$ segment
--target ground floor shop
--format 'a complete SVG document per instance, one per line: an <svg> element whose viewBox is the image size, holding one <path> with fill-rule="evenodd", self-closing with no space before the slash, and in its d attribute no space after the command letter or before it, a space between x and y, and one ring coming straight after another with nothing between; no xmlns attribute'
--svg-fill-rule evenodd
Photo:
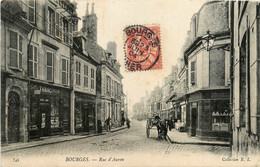
<svg viewBox="0 0 260 167"><path fill-rule="evenodd" d="M28 81L17 78L14 78L6 76L6 74L2 72L1 77L1 133L1 143L3 143L27 142L28 140L28 128L27 130L28 122L28 110L29 106L28 99Z"/></svg>
<svg viewBox="0 0 260 167"><path fill-rule="evenodd" d="M124 116L124 111L122 114L121 107L121 102L116 100L117 99L102 99L101 102L101 119L103 128L106 129L106 125L105 121L109 118L111 119L111 124L112 128L119 127L122 125L122 116Z"/></svg>
<svg viewBox="0 0 260 167"><path fill-rule="evenodd" d="M96 119L95 108L95 102L96 96L84 93L75 92L75 131L76 133L81 132L89 132L94 133L95 131Z"/></svg>
<svg viewBox="0 0 260 167"><path fill-rule="evenodd" d="M224 140L228 141L230 138L230 117L229 94L229 89L223 90L199 91L189 95L189 102L188 106L189 108L186 113L188 118L189 123L188 130L188 134L191 136L196 136L202 139L211 140Z"/></svg>
<svg viewBox="0 0 260 167"><path fill-rule="evenodd" d="M45 84L31 83L30 86L30 115L29 120L30 124L29 125L30 139L60 134L69 133L70 129L70 89L63 88L46 85Z"/></svg>

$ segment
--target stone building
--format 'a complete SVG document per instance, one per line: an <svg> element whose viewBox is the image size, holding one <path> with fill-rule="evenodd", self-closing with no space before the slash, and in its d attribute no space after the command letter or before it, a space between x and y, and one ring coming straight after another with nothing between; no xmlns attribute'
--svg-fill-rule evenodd
<svg viewBox="0 0 260 167"><path fill-rule="evenodd" d="M210 2L206 2L196 14L194 14L191 20L190 34L189 39L191 43L188 48L184 51L184 61L188 70L186 71L188 76L187 85L187 94L189 106L187 112L189 116L189 120L190 124L188 128L188 134L192 136L196 136L202 139L229 140L230 136L230 131L229 124L230 126L229 87L230 83L229 74L229 53L227 47L230 43L228 17L228 3L223 1L214 1ZM214 45L208 50L202 45L202 38L207 32L208 29L214 37Z"/></svg>
<svg viewBox="0 0 260 167"><path fill-rule="evenodd" d="M86 52L99 64L97 68L96 85L96 94L97 116L102 122L103 126L105 125L105 121L109 116L112 120L112 124L116 127L121 125L121 119L122 113L121 108L122 96L124 96L122 88L122 81L123 77L120 73L120 65L117 61L116 55L112 55L111 53L107 51L97 44L96 40L97 38L97 17L94 11L94 4L93 2L91 12L89 15L88 8L88 3L87 5L86 14L83 18L83 26L81 30L85 35L87 41L86 44ZM116 42L110 42L115 44L113 49L116 54Z"/></svg>
<svg viewBox="0 0 260 167"><path fill-rule="evenodd" d="M30 25L28 15L29 15L28 10L24 9L22 4L15 1L1 1L1 70L1 143L27 142L29 138L29 133L28 129L29 121L28 122L29 114L29 108L28 85L29 76L28 71L28 49L27 45L30 41L26 38L33 27Z"/></svg>
<svg viewBox="0 0 260 167"><path fill-rule="evenodd" d="M260 56L260 3L255 1L232 1L230 4L230 25L232 34L231 39L231 50L231 75L233 79L231 82L231 95L233 114L234 114L232 128L233 135L232 152L234 156L251 157L259 157L260 153L260 77L260 66L259 62Z"/></svg>
<svg viewBox="0 0 260 167"><path fill-rule="evenodd" d="M87 52L86 46L87 40L83 33L79 33L73 37L73 41L74 41L72 58L71 58L72 84L73 90L71 96L72 101L71 102L74 107L73 112L74 110L72 117L74 124L72 125L72 129L75 129L75 133L80 132L87 132L94 133L96 130L96 123L97 119L96 114L96 74L98 63L92 59L92 58Z"/></svg>

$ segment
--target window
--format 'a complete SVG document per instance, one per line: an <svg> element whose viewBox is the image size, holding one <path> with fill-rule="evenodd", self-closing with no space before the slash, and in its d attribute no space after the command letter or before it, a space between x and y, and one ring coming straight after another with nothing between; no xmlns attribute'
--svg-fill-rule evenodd
<svg viewBox="0 0 260 167"><path fill-rule="evenodd" d="M29 74L32 78L33 77L37 78L38 76L38 48L36 46L32 45L30 45L29 48Z"/></svg>
<svg viewBox="0 0 260 167"><path fill-rule="evenodd" d="M48 27L48 32L50 35L54 35L55 31L55 14L54 10L49 7L48 8L48 21L47 26L48 24L47 29Z"/></svg>
<svg viewBox="0 0 260 167"><path fill-rule="evenodd" d="M191 83L192 85L196 83L196 78L195 73L196 75L195 71L196 73L196 62L194 61L195 62L191 62Z"/></svg>
<svg viewBox="0 0 260 167"><path fill-rule="evenodd" d="M19 33L12 31L10 31L10 65L11 67L20 68L21 70L22 66L22 42L23 38L22 37Z"/></svg>
<svg viewBox="0 0 260 167"><path fill-rule="evenodd" d="M29 17L29 22L35 23L35 9L36 5L35 0L29 0L29 15L28 19Z"/></svg>
<svg viewBox="0 0 260 167"><path fill-rule="evenodd" d="M80 75L81 71L80 73L81 69L81 65L80 62L76 61L76 85L80 85L80 76L81 74Z"/></svg>
<svg viewBox="0 0 260 167"><path fill-rule="evenodd" d="M62 23L62 18L60 14L56 13L56 17L55 24L56 22L55 28L56 32L55 30L55 36L61 39L62 39L62 25L63 21Z"/></svg>
<svg viewBox="0 0 260 167"><path fill-rule="evenodd" d="M210 107L212 115L212 130L217 131L227 131L229 130L230 116L229 104L229 100L215 100L211 101L205 101L205 107L211 106Z"/></svg>
<svg viewBox="0 0 260 167"><path fill-rule="evenodd" d="M68 22L64 17L63 22L63 42L68 43L68 36L69 26L68 28L69 24Z"/></svg>
<svg viewBox="0 0 260 167"><path fill-rule="evenodd" d="M109 76L107 76L107 94L110 95L111 95L111 77Z"/></svg>
<svg viewBox="0 0 260 167"><path fill-rule="evenodd" d="M88 87L88 66L86 65L84 65L84 87Z"/></svg>
<svg viewBox="0 0 260 167"><path fill-rule="evenodd" d="M54 71L53 66L53 55L55 55L51 52L47 52L47 80L49 81L53 81L53 75Z"/></svg>
<svg viewBox="0 0 260 167"><path fill-rule="evenodd" d="M91 89L94 89L95 88L94 81L95 74L94 71L95 73L94 69L91 68Z"/></svg>
<svg viewBox="0 0 260 167"><path fill-rule="evenodd" d="M61 69L62 73L62 84L67 85L68 85L69 70L68 63L68 59L62 58L62 71Z"/></svg>

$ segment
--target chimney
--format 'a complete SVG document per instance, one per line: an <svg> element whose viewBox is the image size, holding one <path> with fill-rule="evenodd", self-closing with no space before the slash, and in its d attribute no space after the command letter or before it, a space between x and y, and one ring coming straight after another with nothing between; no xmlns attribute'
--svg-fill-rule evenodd
<svg viewBox="0 0 260 167"><path fill-rule="evenodd" d="M88 12L89 4L88 2L86 8L86 12L85 16L89 15L89 10Z"/></svg>
<svg viewBox="0 0 260 167"><path fill-rule="evenodd" d="M91 14L94 14L94 7L95 3L93 1L92 5L92 9Z"/></svg>

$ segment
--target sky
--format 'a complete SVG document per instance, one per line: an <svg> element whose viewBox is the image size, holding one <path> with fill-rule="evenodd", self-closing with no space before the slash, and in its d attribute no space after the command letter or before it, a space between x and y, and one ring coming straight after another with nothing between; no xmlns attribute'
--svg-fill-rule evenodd
<svg viewBox="0 0 260 167"><path fill-rule="evenodd" d="M122 82L124 88L124 92L127 96L129 101L129 109L131 110L132 105L140 100L141 97L145 96L146 92L151 92L157 85L161 86L163 78L170 74L172 66L177 64L177 61L181 54L181 49L184 43L185 38L190 28L190 22L192 15L199 11L205 0L130 0L74 0L78 3L77 8L78 16L81 17L81 21L79 23L79 31L82 26L82 17L86 12L86 6L87 2L90 3L89 8L89 13L91 10L91 4L95 2L94 11L98 18L97 28L98 26L97 37L97 43L105 49L106 49L108 41L115 41L117 44L117 59L121 65L121 73L124 77ZM124 43L123 36L123 29L130 25L147 25L156 24L160 26L160 35L162 62L163 68L160 70L128 72L125 70L124 59L125 56L123 47Z"/></svg>

